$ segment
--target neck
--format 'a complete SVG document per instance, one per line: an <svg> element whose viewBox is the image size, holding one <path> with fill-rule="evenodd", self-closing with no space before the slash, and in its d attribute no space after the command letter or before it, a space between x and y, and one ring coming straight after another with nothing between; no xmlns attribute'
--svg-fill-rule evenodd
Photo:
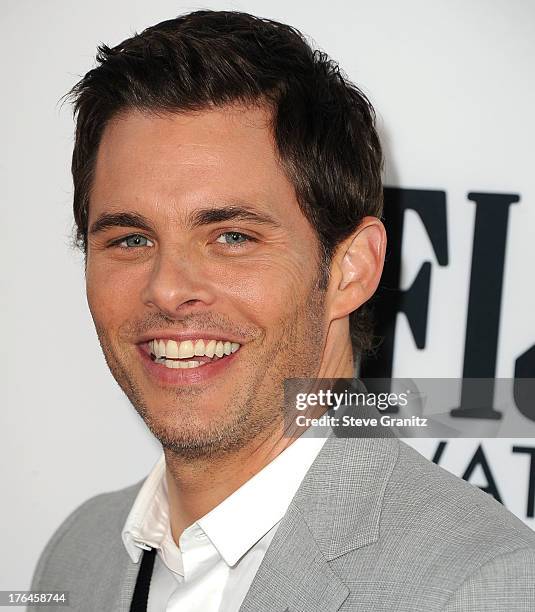
<svg viewBox="0 0 535 612"><path fill-rule="evenodd" d="M265 433L262 438L257 437L245 446L237 450L215 457L186 460L168 449L164 449L166 464L166 475L168 492L170 521L173 538L177 544L181 534L187 527L209 512L261 470L293 442L294 438L285 433L282 424L278 424L275 428Z"/></svg>

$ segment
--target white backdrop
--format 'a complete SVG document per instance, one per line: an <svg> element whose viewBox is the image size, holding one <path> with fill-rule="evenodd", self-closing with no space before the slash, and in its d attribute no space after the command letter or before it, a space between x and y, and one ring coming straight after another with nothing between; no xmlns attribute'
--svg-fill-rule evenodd
<svg viewBox="0 0 535 612"><path fill-rule="evenodd" d="M2 371L6 377L0 418L2 435L0 463L2 487L0 589L27 589L38 555L51 534L68 513L91 495L128 485L144 477L158 456L158 447L106 369L87 308L81 256L69 248L71 224L71 181L69 170L73 128L69 107L61 107L59 99L92 65L97 43L114 44L151 24L189 10L203 8L243 10L290 23L312 37L316 44L328 52L369 96L377 109L386 157L386 185L447 191L450 265L437 267L432 247L416 214L408 213L404 239L402 286L409 286L424 259L433 264L427 345L418 351L403 315L398 318L393 375L407 377L461 377L475 207L466 199L469 191L520 193L521 199L510 210L496 376L512 377L515 359L535 343L533 264L535 260L535 174L533 170L535 87L535 5L529 0L380 1L376 0L318 3L272 0L194 4L177 1L95 0L91 2L4 0L0 6L3 95L0 99L3 144L0 154L0 198L5 229L2 238ZM530 456L510 452L514 443L534 447L534 440L485 440L484 447L506 506L534 527L535 521L526 517ZM459 439L446 447L440 464L461 475L479 442ZM438 442L429 440L414 442L425 455L432 456ZM486 479L476 469L471 482L484 485Z"/></svg>

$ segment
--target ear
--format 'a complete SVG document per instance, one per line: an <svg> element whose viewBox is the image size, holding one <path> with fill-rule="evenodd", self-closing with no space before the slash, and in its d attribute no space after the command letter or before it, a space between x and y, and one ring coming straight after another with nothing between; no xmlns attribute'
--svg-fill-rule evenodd
<svg viewBox="0 0 535 612"><path fill-rule="evenodd" d="M382 273L386 248L386 231L380 219L372 216L366 216L361 222L355 232L339 245L336 251L332 279L335 284L333 288L334 293L331 312L334 319L343 317L357 309L373 295L377 288Z"/></svg>

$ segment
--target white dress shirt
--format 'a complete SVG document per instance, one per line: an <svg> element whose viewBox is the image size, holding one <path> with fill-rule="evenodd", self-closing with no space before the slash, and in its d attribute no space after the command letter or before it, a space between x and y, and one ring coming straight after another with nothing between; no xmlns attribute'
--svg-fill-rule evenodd
<svg viewBox="0 0 535 612"><path fill-rule="evenodd" d="M279 524L304 477L325 442L326 438L309 435L312 431L308 430L259 472L207 514L183 531L177 546L171 535L164 454L157 462L139 492L123 529L122 538L128 553L134 562L139 562L143 548L157 549L147 608L149 612L238 612Z"/></svg>

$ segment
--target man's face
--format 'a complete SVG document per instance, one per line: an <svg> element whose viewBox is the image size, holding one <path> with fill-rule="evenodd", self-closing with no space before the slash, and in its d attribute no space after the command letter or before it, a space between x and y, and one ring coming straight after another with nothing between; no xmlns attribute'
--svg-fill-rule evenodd
<svg viewBox="0 0 535 612"><path fill-rule="evenodd" d="M194 113L155 115L129 111L107 125L99 148L90 203L86 278L88 302L107 363L122 389L162 444L187 457L209 455L242 446L281 421L284 378L316 376L320 370L327 325L323 292L318 289L318 242L315 232L300 210L293 187L278 164L265 108L228 107Z"/></svg>

